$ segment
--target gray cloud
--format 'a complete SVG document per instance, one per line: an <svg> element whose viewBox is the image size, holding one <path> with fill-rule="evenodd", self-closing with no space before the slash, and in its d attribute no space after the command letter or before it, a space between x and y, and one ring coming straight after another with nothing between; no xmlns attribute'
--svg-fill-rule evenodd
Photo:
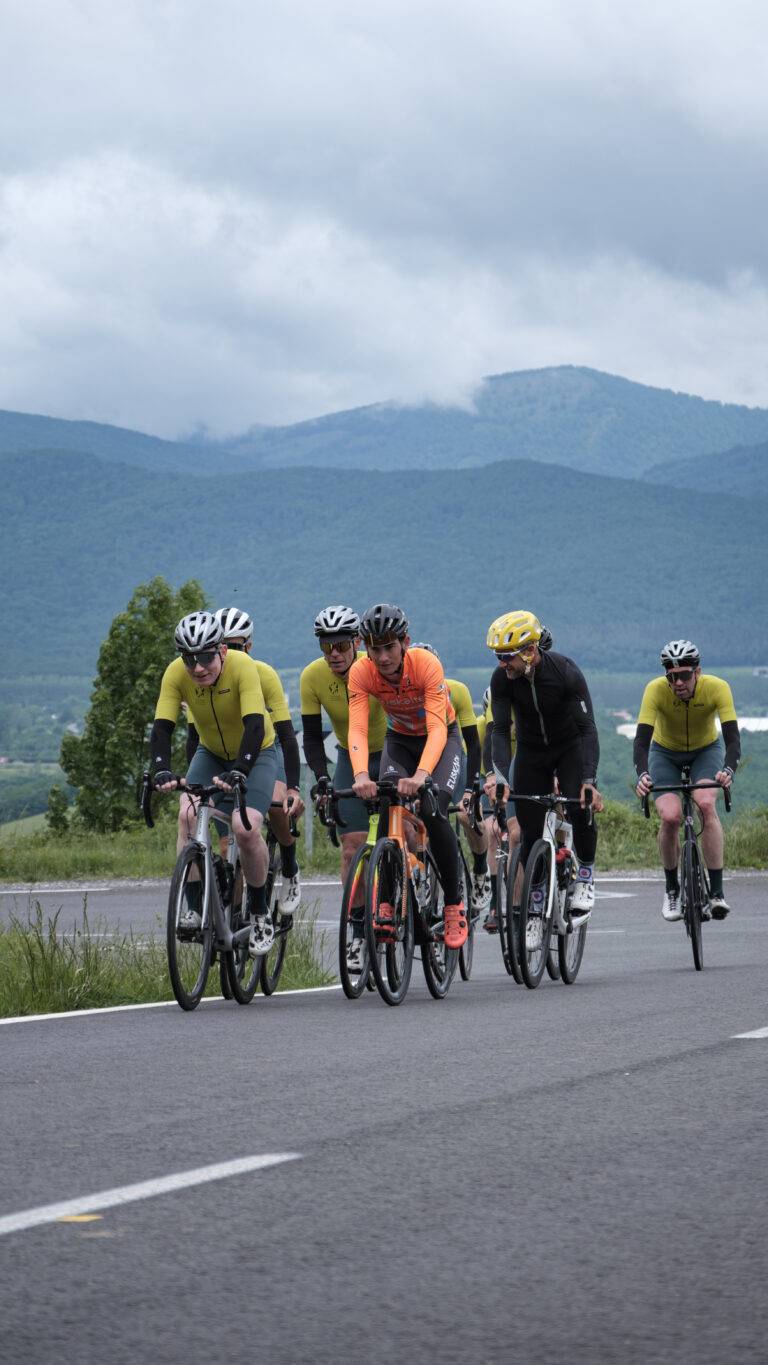
<svg viewBox="0 0 768 1365"><path fill-rule="evenodd" d="M534 5L492 0L478 8L432 0L263 4L126 3L115 8L56 0L30 0L6 19L0 78L5 145L0 178L0 344L2 405L114 421L173 435L200 422L221 433L262 421L285 421L385 397L467 402L482 373L568 362L590 364L640 380L735 401L768 404L764 351L768 308L764 171L768 108L764 77L768 27L761 4L647 6L567 0Z"/></svg>

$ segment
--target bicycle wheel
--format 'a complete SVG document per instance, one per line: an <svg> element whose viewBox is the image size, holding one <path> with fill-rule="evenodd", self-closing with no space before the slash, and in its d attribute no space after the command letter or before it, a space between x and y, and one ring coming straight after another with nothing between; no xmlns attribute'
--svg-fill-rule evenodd
<svg viewBox="0 0 768 1365"><path fill-rule="evenodd" d="M695 969L700 972L703 968L702 913L705 892L701 854L696 840L692 838L685 841L681 883L683 913L687 932L691 942Z"/></svg>
<svg viewBox="0 0 768 1365"><path fill-rule="evenodd" d="M180 853L173 872L169 894L166 943L169 972L174 995L181 1008L188 1011L195 1009L204 993L211 962L213 927L209 906L208 922L199 930L178 929L179 915L189 907L200 912L205 900L206 868L204 856L197 845L189 844Z"/></svg>
<svg viewBox="0 0 768 1365"><path fill-rule="evenodd" d="M251 958L248 951L248 941L246 937L227 955L227 964L231 996L241 1005L248 1005L253 997L259 984L260 972L260 960ZM231 930L235 934L249 926L249 920L245 906L246 886L239 860L236 865L229 920Z"/></svg>
<svg viewBox="0 0 768 1365"><path fill-rule="evenodd" d="M277 841L270 835L268 839L269 865L266 887L266 899L269 912L273 920L275 931L275 937L272 947L258 959L260 970L260 982L264 995L271 995L277 987L283 967L287 949L288 937L292 924L286 925L282 923L281 914L277 893L277 877L280 870L280 856Z"/></svg>
<svg viewBox="0 0 768 1365"><path fill-rule="evenodd" d="M471 912L471 881L465 857L460 844L460 873L462 884L462 892L465 906L467 911L468 933L467 940L459 951L458 964L461 977L465 982L470 979L473 964L476 918Z"/></svg>
<svg viewBox="0 0 768 1365"><path fill-rule="evenodd" d="M427 853L429 895L425 915L424 936L421 947L422 966L429 993L436 999L443 999L448 992L458 964L459 950L446 948L444 941L444 894L433 859Z"/></svg>
<svg viewBox="0 0 768 1365"><path fill-rule="evenodd" d="M561 975L559 961L559 952L558 943L553 940L560 938L558 935L551 935L546 961L546 971L550 979L555 981L560 979Z"/></svg>
<svg viewBox="0 0 768 1365"><path fill-rule="evenodd" d="M517 844L512 853L507 878L505 910L505 930L506 952L505 964L509 973L517 984L524 984L520 962L520 905L515 898L515 888L519 880L520 856L520 845Z"/></svg>
<svg viewBox="0 0 768 1365"><path fill-rule="evenodd" d="M362 891L364 898L371 850L370 845L364 844L356 851L346 877L343 890L339 924L339 975L345 996L349 999L357 999L365 990L370 978L370 965L367 942L365 936L365 905L353 906ZM348 953L354 941L359 947L359 964L351 968L348 962Z"/></svg>
<svg viewBox="0 0 768 1365"><path fill-rule="evenodd" d="M548 909L549 890L552 861L552 847L546 839L540 839L534 844L527 862L522 891L520 911L520 967L525 985L530 989L535 989L540 983L546 966L551 928L551 913Z"/></svg>
<svg viewBox="0 0 768 1365"><path fill-rule="evenodd" d="M507 857L503 854L498 859L494 877L496 893L496 919L503 962L508 974L512 974L509 956L507 923L505 913L508 880L506 872Z"/></svg>
<svg viewBox="0 0 768 1365"><path fill-rule="evenodd" d="M389 1005L398 1005L405 997L411 977L414 952L414 928L412 898L409 889L403 852L399 844L390 839L380 839L371 853L367 884L365 912L365 930L369 959L379 993Z"/></svg>

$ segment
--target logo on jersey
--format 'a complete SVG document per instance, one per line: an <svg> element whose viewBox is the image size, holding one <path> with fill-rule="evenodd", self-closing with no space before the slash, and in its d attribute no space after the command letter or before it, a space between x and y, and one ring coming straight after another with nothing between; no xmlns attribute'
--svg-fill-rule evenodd
<svg viewBox="0 0 768 1365"><path fill-rule="evenodd" d="M460 761L457 755L455 755L449 776L446 783L447 788L450 792L454 790L460 771Z"/></svg>

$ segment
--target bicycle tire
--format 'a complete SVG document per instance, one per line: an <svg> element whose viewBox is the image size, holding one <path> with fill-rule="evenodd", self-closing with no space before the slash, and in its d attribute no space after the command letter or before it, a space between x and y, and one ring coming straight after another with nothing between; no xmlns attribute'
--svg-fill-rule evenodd
<svg viewBox="0 0 768 1365"><path fill-rule="evenodd" d="M530 989L537 989L545 972L552 923L551 908L547 911L552 858L552 847L546 839L539 839L534 844L527 862L521 897L520 916L520 966L524 983ZM535 947L528 947L528 925L537 921L539 930ZM544 900L540 899L543 888Z"/></svg>
<svg viewBox="0 0 768 1365"><path fill-rule="evenodd" d="M201 888L200 904L205 904L206 868L204 855L196 844L188 844L179 854L171 880L166 923L166 944L169 973L174 996L180 1007L186 1011L195 1010L204 993L211 964L213 929L211 915L204 928L194 933L180 937L177 928L178 916L185 902L185 890L189 882L199 881ZM197 868L198 876L190 879L190 871Z"/></svg>
<svg viewBox="0 0 768 1365"><path fill-rule="evenodd" d="M503 859L497 862L496 870L494 877L496 892L495 902L497 929L502 956L505 970L509 975L513 975L509 957L507 933L507 923L505 917L505 911L507 895L508 878L505 871L506 863Z"/></svg>
<svg viewBox="0 0 768 1365"><path fill-rule="evenodd" d="M433 926L444 918L444 895L434 860L428 852L430 895L428 907L427 922L421 947L422 967L429 992L436 1000L445 998L452 982L458 964L459 950L446 948L441 936L433 934Z"/></svg>
<svg viewBox="0 0 768 1365"><path fill-rule="evenodd" d="M370 964L379 993L388 1005L397 1006L405 998L411 978L415 944L412 898L410 894L403 895L407 875L403 851L396 841L384 838L376 842L371 853L366 892L365 929ZM394 915L391 921L381 919L379 909L383 902L393 906Z"/></svg>
<svg viewBox="0 0 768 1365"><path fill-rule="evenodd" d="M370 978L370 964L367 941L365 937L365 905L359 908L359 918L353 914L352 903L362 884L365 891L371 851L370 844L363 844L355 853L347 873L343 889L339 923L339 976L345 996L349 999L358 999L365 990ZM359 974L351 973L347 963L347 950L354 935L352 919L357 919L362 932L363 951L361 968Z"/></svg>
<svg viewBox="0 0 768 1365"><path fill-rule="evenodd" d="M227 955L219 951L218 954L218 962L221 994L224 999L229 1000L233 998L230 983L230 967L227 959ZM231 898L225 909L225 917L231 928L231 907L232 903ZM212 959L212 966L216 959L215 953ZM234 891L234 878L232 890Z"/></svg>
<svg viewBox="0 0 768 1365"><path fill-rule="evenodd" d="M699 971L703 970L704 963L702 933L702 914L704 890L702 862L698 844L695 839L691 838L685 841L683 852L683 862L681 884L684 920L691 943L695 969Z"/></svg>
<svg viewBox="0 0 768 1365"><path fill-rule="evenodd" d="M505 912L506 922L506 937L508 966L505 958L506 969L518 985L524 984L520 962L520 906L514 902L514 891L520 864L520 845L516 844L512 852L506 882L507 882Z"/></svg>
<svg viewBox="0 0 768 1365"><path fill-rule="evenodd" d="M558 945L552 941L553 936L550 936L550 942L546 960L546 971L548 976L551 980L556 981L561 979L561 972L559 962L559 949ZM560 937L556 935L554 937Z"/></svg>
<svg viewBox="0 0 768 1365"><path fill-rule="evenodd" d="M282 925L277 894L277 878L280 867L279 845L270 831L267 841L269 857L269 866L266 885L266 903L275 927L275 938L272 947L258 959L259 965L259 979L263 994L267 996L273 994L277 987L283 967L287 950L288 938L291 927Z"/></svg>
<svg viewBox="0 0 768 1365"><path fill-rule="evenodd" d="M467 914L468 932L467 940L459 951L458 963L461 979L466 982L471 976L473 962L475 941L476 917L471 914L471 881L467 864L461 845L459 845L460 861L460 874L463 886L463 896Z"/></svg>
<svg viewBox="0 0 768 1365"><path fill-rule="evenodd" d="M260 959L251 959L246 941L236 946L227 956L227 963L231 995L239 1005L249 1005L255 994L260 980ZM229 917L230 927L233 933L245 928L248 922L245 906L246 887L239 859L236 866Z"/></svg>

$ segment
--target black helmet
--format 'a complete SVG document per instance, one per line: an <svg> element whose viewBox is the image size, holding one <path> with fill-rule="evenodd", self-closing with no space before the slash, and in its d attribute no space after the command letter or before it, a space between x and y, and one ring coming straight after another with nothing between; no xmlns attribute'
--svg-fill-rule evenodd
<svg viewBox="0 0 768 1365"><path fill-rule="evenodd" d="M360 623L360 634L365 641L394 637L401 640L408 634L408 621L401 608L392 604L385 603L374 605L364 613Z"/></svg>

